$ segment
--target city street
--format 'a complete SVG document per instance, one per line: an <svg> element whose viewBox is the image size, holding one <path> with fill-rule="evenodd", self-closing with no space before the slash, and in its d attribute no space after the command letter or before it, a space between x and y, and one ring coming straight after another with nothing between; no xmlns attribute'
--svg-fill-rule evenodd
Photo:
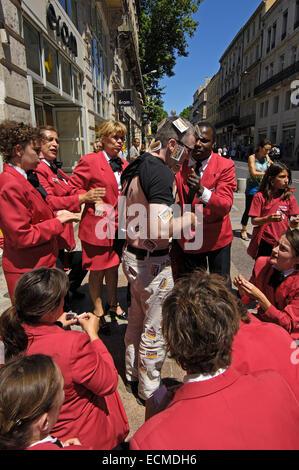
<svg viewBox="0 0 299 470"><path fill-rule="evenodd" d="M144 407L138 404L133 396L126 392L124 382L125 378L124 373L124 336L127 322L118 320L118 323L112 323L111 328L112 332L111 336L100 336L111 353L114 359L116 367L119 373L119 382L118 389L130 423L130 437L135 431L144 421ZM231 275L232 279L237 273L241 273L249 279L253 265L253 262L246 253L246 249L249 242L243 241L240 237L240 221L244 207L244 194L235 193L234 202L231 212L231 218L234 234L234 239L232 245L232 256ZM162 369L162 378L173 377L181 381L185 373L171 359L167 358ZM79 313L92 310L92 303L88 293L87 275L82 284L80 291L86 294L83 300L73 305ZM5 280L1 268L0 277L0 313L10 306ZM120 267L119 274L119 286L118 290L119 300L122 306L126 308L126 293L127 283ZM237 162L238 173L244 170L241 168L246 166L245 163L241 163ZM249 234L252 228L249 224ZM240 177L245 176L245 172Z"/></svg>

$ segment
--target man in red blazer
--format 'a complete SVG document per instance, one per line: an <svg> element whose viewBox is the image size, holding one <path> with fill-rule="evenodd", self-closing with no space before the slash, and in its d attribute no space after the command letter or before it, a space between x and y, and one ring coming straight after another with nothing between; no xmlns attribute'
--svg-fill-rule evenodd
<svg viewBox="0 0 299 470"><path fill-rule="evenodd" d="M171 355L187 373L183 384L177 389L171 402L166 408L150 418L139 428L130 441L130 448L134 450L144 449L185 450L265 450L299 449L298 435L299 425L299 404L289 385L279 373L273 370L265 370L242 375L231 366L231 352L234 338L239 327L240 315L237 299L227 287L225 280L217 274L199 273L195 272L177 280L176 287L166 299L163 306L163 333Z"/></svg>
<svg viewBox="0 0 299 470"><path fill-rule="evenodd" d="M203 204L203 218L202 247L186 247L186 243L192 240L192 234L187 235L174 242L172 253L174 275L177 276L201 268L205 269L209 266L210 272L215 272L230 277L230 253L233 234L229 215L233 202L233 194L236 187L234 163L231 159L227 159L213 152L216 136L216 132L214 126L206 121L198 125L198 138L191 157L184 163L180 172L176 176L177 193L182 210L186 204L190 204L194 212L196 204Z"/></svg>

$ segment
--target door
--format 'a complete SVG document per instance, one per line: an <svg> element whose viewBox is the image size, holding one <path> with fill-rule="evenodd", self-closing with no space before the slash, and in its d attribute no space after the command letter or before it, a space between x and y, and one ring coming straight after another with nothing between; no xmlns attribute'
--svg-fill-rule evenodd
<svg viewBox="0 0 299 470"><path fill-rule="evenodd" d="M58 131L60 144L59 159L62 163L62 168L66 173L71 173L81 157L84 153L84 141L81 110L77 108L67 109L55 109L55 125Z"/></svg>

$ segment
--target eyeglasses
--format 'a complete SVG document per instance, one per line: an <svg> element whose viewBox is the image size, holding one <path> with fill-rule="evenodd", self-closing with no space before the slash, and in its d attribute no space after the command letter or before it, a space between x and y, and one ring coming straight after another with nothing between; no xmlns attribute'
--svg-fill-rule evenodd
<svg viewBox="0 0 299 470"><path fill-rule="evenodd" d="M177 143L185 147L188 151L188 153L190 153L195 149L188 146L184 143L179 140L175 139Z"/></svg>

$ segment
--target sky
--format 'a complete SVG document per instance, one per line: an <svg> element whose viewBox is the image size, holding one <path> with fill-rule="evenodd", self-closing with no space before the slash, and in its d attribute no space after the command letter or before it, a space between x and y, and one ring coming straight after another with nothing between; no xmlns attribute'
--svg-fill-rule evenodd
<svg viewBox="0 0 299 470"><path fill-rule="evenodd" d="M219 69L219 60L237 33L247 21L254 12L261 2L261 0L203 0L199 7L197 13L192 17L199 22L197 30L192 38L187 37L189 55L186 57L178 57L174 71L175 75L172 77L167 77L159 82L160 86L165 87L163 93L164 109L170 114L173 109L178 114L185 108L193 103L193 95L200 86L204 84L205 78L212 77Z"/></svg>

